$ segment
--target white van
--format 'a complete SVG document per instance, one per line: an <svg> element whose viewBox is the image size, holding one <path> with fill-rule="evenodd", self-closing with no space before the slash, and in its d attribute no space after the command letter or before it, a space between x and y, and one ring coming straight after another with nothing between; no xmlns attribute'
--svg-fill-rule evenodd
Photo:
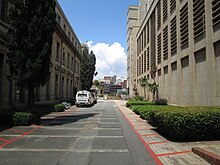
<svg viewBox="0 0 220 165"><path fill-rule="evenodd" d="M88 91L84 90L82 91L78 91L76 95L76 101L75 103L77 107L83 105L92 106L93 104L93 99L91 93Z"/></svg>

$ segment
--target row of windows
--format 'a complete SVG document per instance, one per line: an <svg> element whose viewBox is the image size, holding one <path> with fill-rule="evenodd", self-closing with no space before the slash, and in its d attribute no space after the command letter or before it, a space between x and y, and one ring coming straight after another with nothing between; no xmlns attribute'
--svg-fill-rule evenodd
<svg viewBox="0 0 220 165"><path fill-rule="evenodd" d="M59 42L57 42L56 53L56 60L59 61L61 60L62 64L73 71L77 74L79 74L79 62L78 64L77 60L73 59L75 58L71 56L69 52L66 52L65 48L63 48L62 53L62 57L60 56L61 52L61 47Z"/></svg>
<svg viewBox="0 0 220 165"><path fill-rule="evenodd" d="M137 75L139 76L144 73L146 73L146 66L145 62L149 60L149 58L147 55L146 57L144 52L144 55L141 56L137 59ZM194 53L194 59L196 64L201 63L206 61L206 57L207 53L206 52L206 48L203 48L195 52ZM213 44L213 45L215 57L219 57L220 55L220 41L218 41ZM188 67L189 65L189 56L185 56L180 60L181 64L181 68L183 69ZM177 69L177 61L171 63L171 71L176 71ZM168 74L168 65L167 65L162 68L164 73L164 74ZM158 76L161 76L161 69L158 69ZM149 71L149 69L147 66L147 71Z"/></svg>
<svg viewBox="0 0 220 165"><path fill-rule="evenodd" d="M68 98L73 96L73 88L74 88L73 84L73 80L71 80L68 78L62 77L61 80L61 87L63 88L60 88L61 89L60 93L60 97L63 98ZM60 82L59 77L60 76L56 75L55 80L55 98L57 98L58 100L59 97L59 80ZM64 94L65 92L65 96ZM67 88L64 88L65 87Z"/></svg>
<svg viewBox="0 0 220 165"><path fill-rule="evenodd" d="M64 32L75 47L79 52L80 50L80 46L77 41L74 37L74 36L70 31L70 29L68 29L66 24L63 19L63 24L61 21L61 16L57 13L57 21L60 26L63 30Z"/></svg>
<svg viewBox="0 0 220 165"><path fill-rule="evenodd" d="M180 36L177 36L177 16L173 17L169 24L164 27L161 33L156 36L157 48L157 64L161 64L161 60L167 61L169 56L168 51L169 49L171 56L177 55L177 38L180 37L180 46L181 50L185 49L189 47L189 5L187 1L180 9L180 18L179 22L180 26ZM206 25L205 18L205 3L211 3L204 0L193 0L192 13L193 11L193 32L194 42L196 43L200 41L205 38L205 23ZM149 41L149 29L153 30L152 23L150 27L149 20L144 27L142 31L137 40L137 54L140 55L145 49ZM220 1L212 0L212 13L211 17L213 18L213 30L220 30ZM161 25L161 0L157 5L157 22L157 30ZM176 0L170 0L170 7L172 11L176 9ZM167 0L163 0L165 1L162 5L167 4ZM166 9L164 12L166 13ZM163 50L162 48L163 45Z"/></svg>

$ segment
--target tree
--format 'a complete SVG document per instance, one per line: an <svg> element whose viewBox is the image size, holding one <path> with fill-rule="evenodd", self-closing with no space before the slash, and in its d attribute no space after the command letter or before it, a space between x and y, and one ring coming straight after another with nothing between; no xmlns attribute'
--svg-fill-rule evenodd
<svg viewBox="0 0 220 165"><path fill-rule="evenodd" d="M148 83L148 90L153 93L153 101L158 98L158 92L159 84L155 84L157 83L155 82L151 83Z"/></svg>
<svg viewBox="0 0 220 165"><path fill-rule="evenodd" d="M157 68L155 64L151 67L151 69L150 74L153 81L153 83L148 83L148 90L153 93L153 101L159 97L158 94L159 96L158 92L159 84L157 84L155 78L156 80L156 74Z"/></svg>
<svg viewBox="0 0 220 165"><path fill-rule="evenodd" d="M95 72L96 59L95 55L92 50L89 54L88 48L86 49L84 49L82 55L81 60L80 77L81 82L81 86L83 90L90 90L90 87L91 89L93 82L93 78L95 74L96 76L97 72Z"/></svg>
<svg viewBox="0 0 220 165"><path fill-rule="evenodd" d="M94 80L93 83L97 88L98 86L99 88L100 84L98 80Z"/></svg>
<svg viewBox="0 0 220 165"><path fill-rule="evenodd" d="M39 0L35 1L31 0L10 0L11 7L9 15L9 20L10 28L8 32L9 40L8 49L9 47L8 58L7 62L10 69L10 74L9 78L15 80L18 86L26 87L28 90L28 107L30 111L33 108L34 102L34 88L45 85L49 77L49 73L51 53L52 37L55 29L56 21L56 17L55 8L56 4L55 0Z"/></svg>
<svg viewBox="0 0 220 165"><path fill-rule="evenodd" d="M144 98L146 101L146 88L148 85L148 78L147 80L146 76L145 76L141 78L139 82L140 82L140 84L144 89Z"/></svg>

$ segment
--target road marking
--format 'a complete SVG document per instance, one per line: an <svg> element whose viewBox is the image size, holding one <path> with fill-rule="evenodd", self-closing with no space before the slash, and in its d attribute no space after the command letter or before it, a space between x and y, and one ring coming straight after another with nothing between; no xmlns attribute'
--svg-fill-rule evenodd
<svg viewBox="0 0 220 165"><path fill-rule="evenodd" d="M4 143L1 145L0 144L0 149L9 144L14 143L12 142L16 141L21 138L28 135L37 130L43 127L40 126L34 126L36 127L31 130L27 132L25 132L21 135L17 137L16 137L13 139L9 141Z"/></svg>
<svg viewBox="0 0 220 165"><path fill-rule="evenodd" d="M6 139L0 138L0 141L6 142L10 142L11 141Z"/></svg>
<svg viewBox="0 0 220 165"><path fill-rule="evenodd" d="M34 137L39 138L37 137L42 138L82 138L86 139L99 138L124 138L124 136L86 136L70 135L27 135L24 137L29 138L31 137L36 138ZM18 137L18 135L14 135L6 134L5 135L1 135L1 136L8 137ZM8 141L10 140L5 140ZM1 137L0 139L1 141Z"/></svg>
<svg viewBox="0 0 220 165"><path fill-rule="evenodd" d="M191 150L184 150L186 151L177 152L167 153L161 154L157 154L158 157L164 156L168 156L172 155L181 154L192 152Z"/></svg>
<svg viewBox="0 0 220 165"><path fill-rule="evenodd" d="M0 152L66 152L83 153L90 153L94 152L99 153L127 153L130 151L127 149L31 149L15 148L2 148L1 150L0 148Z"/></svg>
<svg viewBox="0 0 220 165"><path fill-rule="evenodd" d="M59 129L66 130L107 130L105 131L110 130L121 130L121 128L84 128L86 127L78 128L74 128L60 127L53 127L45 126L42 128L46 129L50 129L59 130Z"/></svg>

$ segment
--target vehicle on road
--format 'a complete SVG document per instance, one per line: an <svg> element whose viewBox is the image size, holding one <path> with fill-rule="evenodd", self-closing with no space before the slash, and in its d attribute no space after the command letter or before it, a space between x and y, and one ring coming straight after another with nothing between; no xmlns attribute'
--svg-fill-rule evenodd
<svg viewBox="0 0 220 165"><path fill-rule="evenodd" d="M76 101L75 103L77 107L80 106L84 106L82 105L87 106L91 106L95 103L93 103L93 99L92 95L89 91L83 90L82 91L78 91L76 95Z"/></svg>
<svg viewBox="0 0 220 165"><path fill-rule="evenodd" d="M64 101L60 103L63 104L65 107L65 109L69 109L71 107L71 103Z"/></svg>

